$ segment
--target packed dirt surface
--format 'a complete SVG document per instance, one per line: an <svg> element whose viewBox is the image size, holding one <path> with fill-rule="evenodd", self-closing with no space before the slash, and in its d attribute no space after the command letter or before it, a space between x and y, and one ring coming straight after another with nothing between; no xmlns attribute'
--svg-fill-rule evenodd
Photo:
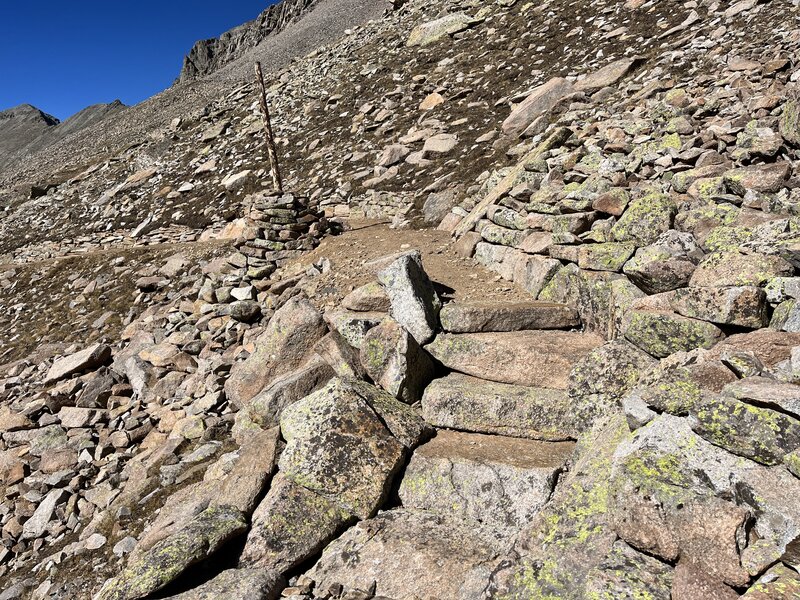
<svg viewBox="0 0 800 600"><path fill-rule="evenodd" d="M484 301L500 304L531 300L528 293L468 258L458 255L454 248L452 234L432 229L414 230L391 229L388 223L379 221L353 221L347 223L347 231L339 235L325 238L318 247L287 268L287 272L326 260L331 264L314 283L316 293L311 298L322 307L333 307L350 291L375 279L375 270L369 263L383 257L411 250L419 250L426 270L443 301L472 302Z"/></svg>

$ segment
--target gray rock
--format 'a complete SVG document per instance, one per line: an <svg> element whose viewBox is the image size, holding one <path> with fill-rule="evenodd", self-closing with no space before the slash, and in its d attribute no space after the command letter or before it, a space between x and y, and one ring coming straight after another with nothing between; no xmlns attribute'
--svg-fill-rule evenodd
<svg viewBox="0 0 800 600"><path fill-rule="evenodd" d="M335 379L324 388L285 409L281 417L281 433L288 443L279 461L280 470L288 479L338 503L344 510L361 518L369 518L383 502L394 475L400 467L405 454L405 446L394 436L381 417L364 397L372 393L368 384L351 382Z"/></svg>
<svg viewBox="0 0 800 600"><path fill-rule="evenodd" d="M493 574L491 585L499 598L586 598L586 586L591 573L608 556L617 537L610 518L610 477L614 454L621 443L630 433L623 417L619 416L598 425L579 440L569 471L561 479L549 503L522 532L515 547L515 555Z"/></svg>
<svg viewBox="0 0 800 600"><path fill-rule="evenodd" d="M412 457L400 485L399 494L403 507L431 511L444 515L462 516L498 536L507 538L514 535L538 513L550 497L558 474L571 454L574 446L571 442L542 442L495 436L439 431L434 439L419 447Z"/></svg>
<svg viewBox="0 0 800 600"><path fill-rule="evenodd" d="M700 348L709 349L725 337L723 332L717 327L710 323L666 312L655 312L640 310L631 311L630 317L624 332L625 338L632 343L656 358L663 358L680 351L688 351Z"/></svg>
<svg viewBox="0 0 800 600"><path fill-rule="evenodd" d="M63 489L53 489L48 493L37 507L32 516L24 523L22 531L22 539L32 539L42 537L45 533L47 528L54 516L56 507L64 496L65 492Z"/></svg>
<svg viewBox="0 0 800 600"><path fill-rule="evenodd" d="M313 357L296 370L279 377L247 403L246 407L250 420L265 428L276 426L279 422L282 411L287 407L321 388L334 377L335 372L326 362L319 357Z"/></svg>
<svg viewBox="0 0 800 600"><path fill-rule="evenodd" d="M385 312L356 312L345 310L335 310L325 314L325 319L336 332L351 346L356 349L360 349L363 344L366 334L373 328L380 324L387 316Z"/></svg>
<svg viewBox="0 0 800 600"><path fill-rule="evenodd" d="M238 406L243 406L278 376L296 368L301 364L313 345L327 333L327 328L320 313L306 300L292 299L279 309L271 319L264 333L257 339L255 351L243 362L235 364L225 385L225 391L229 400Z"/></svg>
<svg viewBox="0 0 800 600"><path fill-rule="evenodd" d="M419 46L426 46L432 44L445 37L467 29L473 22L472 18L462 12L458 12L449 14L435 20L420 24L413 29L406 43L408 47Z"/></svg>
<svg viewBox="0 0 800 600"><path fill-rule="evenodd" d="M329 589L333 586L342 586L346 589L373 590L375 595L393 598L427 597L446 598L454 600L472 600L481 597L491 574L498 564L498 552L493 545L477 533L473 525L467 524L456 518L427 512L401 509L384 512L370 520L359 523L327 547L322 557L307 574L316 584L316 589ZM387 565L403 565L403 568L387 568Z"/></svg>
<svg viewBox="0 0 800 600"><path fill-rule="evenodd" d="M184 529L155 545L147 551L133 558L117 577L107 581L97 596L97 600L134 600L143 598L160 589L176 579L190 566L211 556L227 542L247 530L247 519L238 510L228 507L208 508L190 522Z"/></svg>
<svg viewBox="0 0 800 600"><path fill-rule="evenodd" d="M671 302L673 309L678 313L685 316L704 320L719 324L734 325L756 329L766 326L768 322L766 295L760 288L750 286L729 288L713 287L693 287L676 290Z"/></svg>
<svg viewBox="0 0 800 600"><path fill-rule="evenodd" d="M800 419L800 386L781 382L765 377L754 377L745 378L727 385L722 391L723 395L730 397L755 406L768 407L793 416Z"/></svg>
<svg viewBox="0 0 800 600"><path fill-rule="evenodd" d="M50 368L44 380L45 385L49 384L74 374L102 366L110 361L111 357L111 348L103 344L95 344L83 350L71 355L57 359Z"/></svg>
<svg viewBox="0 0 800 600"><path fill-rule="evenodd" d="M440 316L442 327L447 333L501 332L541 329L568 329L579 325L580 321L576 310L565 305L546 302L530 302L528 303L500 304L494 303L450 303L443 306Z"/></svg>
<svg viewBox="0 0 800 600"><path fill-rule="evenodd" d="M342 508L334 499L328 499L291 481L279 473L275 478L269 491L252 516L252 527L240 560L240 566L283 572L289 571L317 554L349 525L355 521L355 517Z"/></svg>
<svg viewBox="0 0 800 600"><path fill-rule="evenodd" d="M420 401L424 389L433 378L435 369L430 357L404 328L392 319L386 319L379 325L368 332L363 341L360 353L360 360L366 372L375 383L398 399L410 404Z"/></svg>
<svg viewBox="0 0 800 600"><path fill-rule="evenodd" d="M673 570L669 565L638 552L623 542L617 540L606 558L589 574L587 584L587 597L608 598L646 598L654 600L672 600L671 590L673 578Z"/></svg>
<svg viewBox="0 0 800 600"><path fill-rule="evenodd" d="M420 253L415 250L403 254L378 273L378 280L384 287L391 303L391 316L408 331L421 346L428 343L434 336L439 323L438 319L441 303L431 282L424 270Z"/></svg>
<svg viewBox="0 0 800 600"><path fill-rule="evenodd" d="M281 575L273 571L262 569L229 569L221 573L206 583L191 590L165 599L166 600L216 600L224 598L238 598L250 600L277 600L280 596L281 591L285 586L285 581Z"/></svg>
<svg viewBox="0 0 800 600"><path fill-rule="evenodd" d="M572 439L578 436L578 425L573 418L572 402L565 391L495 383L460 374L454 373L434 381L426 388L422 403L422 412L425 420L436 427L533 439L554 441Z"/></svg>

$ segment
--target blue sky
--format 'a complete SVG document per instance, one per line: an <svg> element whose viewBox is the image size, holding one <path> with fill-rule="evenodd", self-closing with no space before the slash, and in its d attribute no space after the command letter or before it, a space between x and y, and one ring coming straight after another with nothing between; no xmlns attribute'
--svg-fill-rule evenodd
<svg viewBox="0 0 800 600"><path fill-rule="evenodd" d="M134 104L170 86L179 73L183 58L196 40L217 36L224 31L255 17L270 4L272 0L138 0L134 2L107 0L3 0L0 9L0 110L27 102L62 120L89 105L119 99L126 104Z"/></svg>

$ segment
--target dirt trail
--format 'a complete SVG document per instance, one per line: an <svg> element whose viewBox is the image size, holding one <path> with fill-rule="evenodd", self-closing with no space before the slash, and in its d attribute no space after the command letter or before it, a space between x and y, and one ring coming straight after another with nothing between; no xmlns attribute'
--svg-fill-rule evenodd
<svg viewBox="0 0 800 600"><path fill-rule="evenodd" d="M420 230L392 230L387 223L372 221L349 222L350 230L340 235L325 238L317 249L304 255L286 270L299 269L327 259L331 262L330 270L314 281L321 306L334 306L351 290L375 279L375 275L366 263L384 256L412 249L420 250L426 271L439 288L439 292L444 300L469 301L490 301L496 303L507 303L531 300L531 296L524 290L504 280L472 259L463 258L456 253L449 233L432 229Z"/></svg>

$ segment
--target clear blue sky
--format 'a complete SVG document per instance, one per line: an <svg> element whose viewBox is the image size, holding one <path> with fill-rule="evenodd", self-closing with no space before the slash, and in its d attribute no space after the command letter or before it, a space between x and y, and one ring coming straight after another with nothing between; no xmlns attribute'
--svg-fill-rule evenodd
<svg viewBox="0 0 800 600"><path fill-rule="evenodd" d="M109 0L2 0L0 11L0 110L24 103L31 104L62 120L89 105L119 99L126 104L134 104L170 86L179 73L183 58L195 41L217 36L224 31L255 17L274 0L138 0L134 2Z"/></svg>

